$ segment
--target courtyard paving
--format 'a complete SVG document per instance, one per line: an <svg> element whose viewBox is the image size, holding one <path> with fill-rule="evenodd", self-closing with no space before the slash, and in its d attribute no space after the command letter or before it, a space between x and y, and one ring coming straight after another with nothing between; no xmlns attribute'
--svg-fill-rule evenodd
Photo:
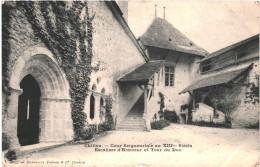
<svg viewBox="0 0 260 167"><path fill-rule="evenodd" d="M180 166L219 167L233 166L240 167L255 167L259 162L259 131L250 129L226 129L202 127L187 125L172 124L163 130L153 130L149 132L121 131L113 131L91 143L87 145L82 144L74 145L67 145L26 155L20 157L16 163L20 166L24 166L28 165L35 166ZM142 145L146 144L147 147L139 147L133 146L133 148L123 145Z"/></svg>

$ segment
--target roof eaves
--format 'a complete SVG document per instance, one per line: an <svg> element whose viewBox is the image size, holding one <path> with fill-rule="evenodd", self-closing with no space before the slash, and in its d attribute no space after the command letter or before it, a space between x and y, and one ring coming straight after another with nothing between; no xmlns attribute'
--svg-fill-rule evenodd
<svg viewBox="0 0 260 167"><path fill-rule="evenodd" d="M157 48L170 50L175 51L182 52L197 56L205 58L203 57L205 57L207 53L205 53L198 51L192 51L180 48L177 46L173 49L173 48L166 47L162 47L149 44L143 44L146 46L155 47Z"/></svg>
<svg viewBox="0 0 260 167"><path fill-rule="evenodd" d="M199 89L202 88L216 85L227 84L235 80L241 76L246 73L251 69L252 69L254 63L251 64L247 67L243 69L239 69L242 70L241 72L229 80L226 81L221 83L215 84L210 84L206 86L200 87L194 88L196 89L192 88L191 88L188 87L192 87L190 86L197 82L202 82L203 80L218 76L218 75L222 75L226 73L215 75L217 76L213 76L206 78L202 78L204 79L197 80L192 83L187 87L180 92L179 94L185 93L190 91L193 90ZM229 73L231 72L226 72ZM189 88L188 90L187 88Z"/></svg>
<svg viewBox="0 0 260 167"><path fill-rule="evenodd" d="M138 68L144 65L146 62L143 63L136 67L130 70L125 74L121 76L117 79L116 78L116 82L121 82L119 80L123 77L131 73Z"/></svg>
<svg viewBox="0 0 260 167"><path fill-rule="evenodd" d="M123 75L123 76L116 80L116 82L121 83L125 82L134 83L140 82L145 83L149 82L149 81L160 68L164 65L165 61L166 60L152 60L154 61L150 61L143 64L133 69L127 73ZM155 71L149 78L145 79L138 79L140 80L136 79L138 80L130 79L131 80L127 79L129 80L123 79L123 78L136 70L147 63L151 63L154 62L161 62L160 66L159 67L155 69Z"/></svg>
<svg viewBox="0 0 260 167"><path fill-rule="evenodd" d="M166 60L154 60L149 62L160 61L162 62L160 66L156 69L154 74L149 78L149 81L153 76L154 78L154 75L163 65L164 67L165 61Z"/></svg>
<svg viewBox="0 0 260 167"><path fill-rule="evenodd" d="M238 78L246 73L251 69L253 68L253 64L255 63L251 63L247 68L244 69L246 70L244 70L235 77L227 82L225 83L227 84L231 82L235 82L233 81L237 80L237 78Z"/></svg>

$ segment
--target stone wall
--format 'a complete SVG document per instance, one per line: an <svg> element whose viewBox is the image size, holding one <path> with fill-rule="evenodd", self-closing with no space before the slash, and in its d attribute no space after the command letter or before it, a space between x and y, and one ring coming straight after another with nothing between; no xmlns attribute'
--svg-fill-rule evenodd
<svg viewBox="0 0 260 167"><path fill-rule="evenodd" d="M91 75L91 81L90 85L94 84L98 85L98 91L99 93L103 86L106 90L106 95L112 95L114 102L113 108L112 110L115 118L117 118L117 124L122 121L124 117L129 111L133 105L135 100L136 102L140 93L140 89L136 86L130 89L126 88L119 87L116 81L130 71L146 62L140 53L123 28L117 20L105 2L93 1L89 2L90 14L95 14L95 17L93 21L94 34L93 35L93 63L92 63L94 67L99 67L98 71L93 71ZM97 84L97 78L100 78L100 82ZM133 100L132 103L129 99Z"/></svg>
<svg viewBox="0 0 260 167"><path fill-rule="evenodd" d="M195 59L198 59L193 55L171 51L167 53L168 52L164 52L164 50L158 49L153 48L150 52L149 50L149 56L154 59L158 59L158 55L167 55L165 61L165 65L169 65L175 67L174 80L174 85L173 87L167 86L165 86L164 80L165 76L164 72L164 68L161 68L159 72L155 74L155 80L154 95L151 99L148 104L148 109L150 120L154 115L154 114L158 112L160 108L160 104L157 103L160 101L159 92L161 92L165 97L165 108L163 109L167 109L171 111L175 110L177 114L180 115L181 105L188 104L189 104L190 100L190 95L188 94L179 94L183 89L189 85L192 81L191 77L194 78L194 75L198 75L196 70L190 67L192 67L196 65ZM159 57L160 60L163 57ZM159 80L158 78L159 75Z"/></svg>
<svg viewBox="0 0 260 167"><path fill-rule="evenodd" d="M236 110L231 113L231 117L232 125L235 128L245 128L253 126L259 124L259 102L256 102L255 104L251 102L247 102L249 98L246 98L246 93L250 91L250 87L247 85L238 85L233 88L233 90L231 90L227 93L237 92L240 93L234 97L237 99L241 99L241 102L239 106ZM250 70L246 83L254 83L255 85L259 85L259 81L256 77L257 74L259 77L259 62L257 61L253 61L254 65L253 64L253 69ZM247 65L253 62L248 62Z"/></svg>
<svg viewBox="0 0 260 167"><path fill-rule="evenodd" d="M69 91L69 86L64 73L59 67L51 52L45 46L40 40L35 37L31 26L24 15L17 8L11 13L10 42L10 59L8 67L11 72L9 75L10 79L10 83L12 90L10 98L10 102L7 109L8 113L3 116L5 125L3 130L8 133L15 147L19 147L17 136L17 125L18 97L22 92L19 85L20 81L28 74L32 75L36 80L40 87L42 95L40 109L40 142L52 142L72 140L73 136ZM90 92L85 104L85 112L89 114L89 96L94 92L97 103L95 104L95 108L100 109L100 99L109 95L113 96L114 102L113 109L112 109L114 116L120 115L119 122L128 111L132 104L125 102L131 99L136 99L140 91L137 87L133 88L127 95L123 95L116 81L122 76L131 70L144 63L144 59L121 25L116 19L108 7L105 2L94 2L89 2L90 15L94 14L93 26L94 30L93 39L93 60L92 65L94 68L91 75ZM39 21L44 24L41 16ZM7 3L15 4L12 1ZM94 85L97 88L93 89Z"/></svg>
<svg viewBox="0 0 260 167"><path fill-rule="evenodd" d="M259 122L259 104L257 101L254 105L252 102L247 102L249 98L246 98L246 93L250 91L250 83L255 83L253 84L258 85L259 80L256 77L256 75L259 75L259 64L258 60L249 60L251 61L244 62L238 65L232 66L231 66L220 71L214 72L211 73L203 76L204 77L212 76L225 72L243 68L247 67L251 64L254 63L252 69L250 70L248 75L243 79L229 88L226 88L223 95L226 95L231 99L240 103L235 110L231 112L231 116L232 128L246 128L254 126L258 124ZM202 112L198 113L195 113L195 115L193 115L193 121L195 121L200 118L204 118L208 116L208 112ZM202 101L209 94L206 92L202 94L199 94L203 97ZM204 119L205 121L209 121L208 119Z"/></svg>
<svg viewBox="0 0 260 167"><path fill-rule="evenodd" d="M7 112L4 118L5 125L2 130L7 133L11 138L13 148L19 147L17 136L18 99L19 95L22 94L22 90L19 85L22 79L29 74L34 77L39 85L41 92L39 120L39 142L49 142L68 141L73 139L73 133L70 107L69 86L64 73L59 67L51 52L49 51L41 41L34 36L33 30L27 19L21 11L15 8L11 13L10 30L10 52L8 66L10 72L9 76L11 89L10 103L7 107ZM14 4L13 2L9 2L10 4Z"/></svg>
<svg viewBox="0 0 260 167"><path fill-rule="evenodd" d="M192 114L192 122L198 122L202 121L209 122L214 122L219 124L223 124L225 121L225 115L221 112L218 109L216 112L218 116L219 117L214 117L214 109L211 107L203 103L198 103L197 102L196 107L195 111Z"/></svg>

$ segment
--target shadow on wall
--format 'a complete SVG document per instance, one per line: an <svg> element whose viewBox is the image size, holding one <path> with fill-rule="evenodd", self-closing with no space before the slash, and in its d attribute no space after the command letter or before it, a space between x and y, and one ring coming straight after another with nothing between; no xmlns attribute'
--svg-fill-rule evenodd
<svg viewBox="0 0 260 167"><path fill-rule="evenodd" d="M132 86L126 85L120 85L119 83L119 92L118 103L118 107L117 124L120 124L123 119L124 119L127 114L131 109L133 106L137 101L142 94L144 92L136 85L130 85Z"/></svg>

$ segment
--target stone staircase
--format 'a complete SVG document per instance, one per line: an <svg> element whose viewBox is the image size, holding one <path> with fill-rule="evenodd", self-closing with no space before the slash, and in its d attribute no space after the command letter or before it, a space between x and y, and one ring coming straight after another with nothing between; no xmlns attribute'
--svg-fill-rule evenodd
<svg viewBox="0 0 260 167"><path fill-rule="evenodd" d="M143 105L144 98L143 93L138 100L132 108L128 113L124 120L122 122L117 128L117 130L132 131L144 131L145 129L145 123L143 119L142 120L144 108L144 103Z"/></svg>

